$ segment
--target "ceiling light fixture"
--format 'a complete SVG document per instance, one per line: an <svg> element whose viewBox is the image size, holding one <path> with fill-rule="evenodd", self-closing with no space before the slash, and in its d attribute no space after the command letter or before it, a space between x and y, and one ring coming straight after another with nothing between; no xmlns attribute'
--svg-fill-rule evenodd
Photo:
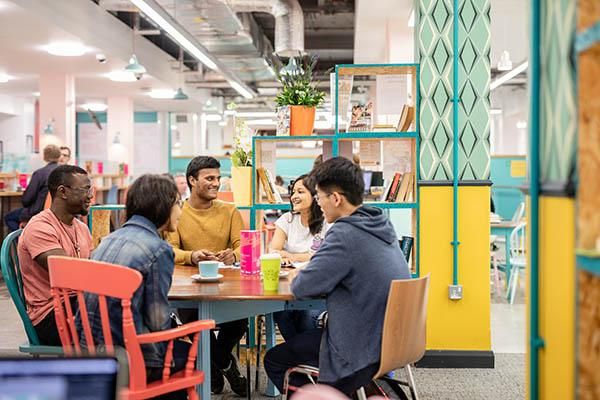
<svg viewBox="0 0 600 400"><path fill-rule="evenodd" d="M183 91L182 86L183 86L182 82L183 72L183 50L180 46L179 51L180 49L179 60L179 78L180 84L178 89L173 97L174 100L187 100L190 98Z"/></svg>
<svg viewBox="0 0 600 400"><path fill-rule="evenodd" d="M132 56L130 57L128 65L124 69L128 72L132 73L136 80L140 80L146 72L146 68L138 62L137 56L135 54L135 33L139 23L139 16L137 13L133 13L133 17L134 19L132 25Z"/></svg>
<svg viewBox="0 0 600 400"><path fill-rule="evenodd" d="M234 89L244 97L248 99L252 98L256 95L248 88L239 82L227 71L223 71L209 55L206 49L190 34L186 31L154 0L130 0L136 7L168 34L181 46L189 53L207 67L222 74L226 78L233 89Z"/></svg>
<svg viewBox="0 0 600 400"><path fill-rule="evenodd" d="M70 57L81 56L85 54L89 49L79 42L54 42L49 44L44 48L49 54L57 56Z"/></svg>
<svg viewBox="0 0 600 400"><path fill-rule="evenodd" d="M176 100L188 100L189 98L189 96L184 93L181 87L179 88L178 88L173 96L173 99Z"/></svg>
<svg viewBox="0 0 600 400"><path fill-rule="evenodd" d="M512 62L510 59L510 55L508 51L504 50L501 55L499 62L498 60L497 69L500 71L510 71L512 68Z"/></svg>
<svg viewBox="0 0 600 400"><path fill-rule="evenodd" d="M118 71L113 71L105 75L107 77L111 80L117 82L134 82L137 80L132 72L131 72L124 70L116 70Z"/></svg>
<svg viewBox="0 0 600 400"><path fill-rule="evenodd" d="M10 80L14 78L6 74L2 73L0 73L0 83L6 83Z"/></svg>
<svg viewBox="0 0 600 400"><path fill-rule="evenodd" d="M95 112L103 112L107 110L108 106L106 104L97 102L95 103L86 103L81 105L81 108Z"/></svg>
<svg viewBox="0 0 600 400"><path fill-rule="evenodd" d="M173 99L176 93L176 91L169 89L153 89L155 90L151 90L148 94L151 98L158 99Z"/></svg>
<svg viewBox="0 0 600 400"><path fill-rule="evenodd" d="M490 92L513 78L523 72L528 68L528 61L525 61L510 71L502 75L490 84Z"/></svg>

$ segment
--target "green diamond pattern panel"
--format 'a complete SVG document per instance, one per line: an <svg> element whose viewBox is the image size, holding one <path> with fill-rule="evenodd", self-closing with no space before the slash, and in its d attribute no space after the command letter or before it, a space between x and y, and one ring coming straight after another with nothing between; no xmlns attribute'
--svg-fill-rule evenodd
<svg viewBox="0 0 600 400"><path fill-rule="evenodd" d="M540 170L542 183L565 183L568 179L571 166L575 161L577 124L576 99L576 72L570 56L576 28L576 2L565 0L542 2L541 62L540 87L541 91L540 118Z"/></svg>
<svg viewBox="0 0 600 400"><path fill-rule="evenodd" d="M453 52L453 0L417 0L419 16L417 44L421 72L420 91L420 133L421 137L420 164L420 178L424 180L451 180L453 156L452 104L453 92L452 82ZM489 179L490 158L489 147L489 120L490 46L490 0L459 0L459 86L458 91L461 101L459 107L459 180L476 180Z"/></svg>

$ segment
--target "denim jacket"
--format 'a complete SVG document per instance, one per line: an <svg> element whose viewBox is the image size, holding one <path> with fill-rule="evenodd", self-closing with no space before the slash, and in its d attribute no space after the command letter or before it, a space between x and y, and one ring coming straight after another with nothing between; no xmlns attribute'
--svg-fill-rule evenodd
<svg viewBox="0 0 600 400"><path fill-rule="evenodd" d="M146 218L135 214L120 228L103 239L92 255L92 259L105 262L122 265L139 271L143 275L143 280L139 288L133 294L131 305L134 323L138 334L164 330L170 328L170 308L167 296L171 285L174 268L174 254L171 246L161 238L155 226ZM116 345L124 346L122 327L122 309L120 300L112 298L107 298L113 342ZM104 343L97 296L86 293L86 304L93 335L100 343ZM164 343L142 345L142 350L145 361L147 367L162 367L166 347ZM84 334L80 329L80 339L85 342Z"/></svg>

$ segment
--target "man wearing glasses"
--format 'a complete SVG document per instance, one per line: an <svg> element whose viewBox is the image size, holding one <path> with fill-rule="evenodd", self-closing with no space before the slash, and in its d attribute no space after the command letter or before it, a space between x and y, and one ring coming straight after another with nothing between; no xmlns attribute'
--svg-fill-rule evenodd
<svg viewBox="0 0 600 400"><path fill-rule="evenodd" d="M379 367L384 316L391 280L410 278L409 269L400 249L394 228L381 209L362 205L364 186L363 174L359 167L346 158L336 157L322 163L313 170L312 176L316 186L316 200L323 212L326 221L332 225L319 249L312 257L306 268L300 271L292 283L292 291L296 299L326 297L328 313L323 328L306 331L273 348L266 354L264 364L269 377L281 392L285 373L289 368L302 364L320 367L319 381L335 387L350 396L354 391L370 382ZM298 387L309 381L298 374L294 374L289 384Z"/></svg>
<svg viewBox="0 0 600 400"><path fill-rule="evenodd" d="M51 295L47 260L49 256L58 255L89 259L92 245L91 235L86 225L76 218L81 215L87 215L94 191L86 171L77 166L63 165L54 169L48 178L48 190L52 199L51 207L35 215L25 227L18 243L18 255L22 275L27 311L42 344L60 346L61 344L56 326ZM76 311L77 301L70 301Z"/></svg>

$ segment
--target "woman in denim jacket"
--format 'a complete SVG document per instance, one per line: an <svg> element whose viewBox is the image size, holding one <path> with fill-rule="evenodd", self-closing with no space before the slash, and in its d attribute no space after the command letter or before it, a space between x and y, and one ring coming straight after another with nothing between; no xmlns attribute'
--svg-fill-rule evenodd
<svg viewBox="0 0 600 400"><path fill-rule="evenodd" d="M181 201L176 185L172 179L164 176L147 174L140 177L133 182L128 191L126 206L126 223L120 228L103 239L92 255L92 259L125 266L139 271L143 277L142 285L133 293L131 308L136 329L138 334L163 330L171 328L170 311L168 297L174 269L174 254L171 247L162 237L163 232L176 230L181 213ZM142 345L148 381L160 380L166 347L164 343ZM122 328L122 310L120 301L107 297L111 329L115 345L124 346ZM94 337L102 344L103 338L97 299L96 295L86 295L86 303ZM190 344L177 340L174 351L175 362L174 371L183 369ZM172 394L171 398L186 398L186 390Z"/></svg>

